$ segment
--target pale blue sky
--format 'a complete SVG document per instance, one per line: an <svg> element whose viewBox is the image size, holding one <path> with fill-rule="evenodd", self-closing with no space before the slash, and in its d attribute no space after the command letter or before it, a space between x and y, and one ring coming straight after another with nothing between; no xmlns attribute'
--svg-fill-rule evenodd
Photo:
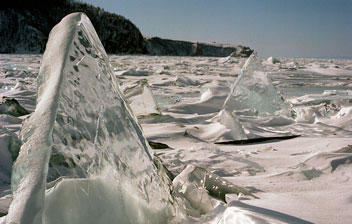
<svg viewBox="0 0 352 224"><path fill-rule="evenodd" d="M141 31L144 36L157 36L170 39L237 44L248 46L255 50L263 57L271 56L282 57L307 57L352 58L352 0L218 0L100 0L82 0L88 3L103 8L107 11L117 13L131 20Z"/></svg>

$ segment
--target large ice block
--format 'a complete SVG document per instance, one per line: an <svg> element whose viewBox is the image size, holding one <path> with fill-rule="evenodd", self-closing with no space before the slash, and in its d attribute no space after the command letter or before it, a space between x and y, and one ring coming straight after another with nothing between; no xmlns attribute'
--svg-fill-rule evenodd
<svg viewBox="0 0 352 224"><path fill-rule="evenodd" d="M153 162L153 158L146 140L136 119L124 99L113 73L106 53L88 17L82 13L74 13L67 16L51 31L42 62L38 78L38 94L36 110L25 123L21 132L23 143L17 160L13 168L12 179L13 200L5 223L109 223L113 221L120 223L165 223L172 215L173 208L169 185L171 184L165 173L157 169ZM53 186L50 190L46 191L46 186ZM47 184L47 180L56 182Z"/></svg>

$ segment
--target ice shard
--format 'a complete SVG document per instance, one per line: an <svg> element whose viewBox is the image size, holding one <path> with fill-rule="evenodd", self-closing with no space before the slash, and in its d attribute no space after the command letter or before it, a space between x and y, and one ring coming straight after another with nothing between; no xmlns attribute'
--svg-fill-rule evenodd
<svg viewBox="0 0 352 224"><path fill-rule="evenodd" d="M292 116L292 110L290 104L287 102L283 98L273 85L270 79L261 64L261 61L255 53L253 53L246 62L241 72L225 102L223 108L230 113L234 114L256 116L267 116L278 115L290 117Z"/></svg>
<svg viewBox="0 0 352 224"><path fill-rule="evenodd" d="M232 140L243 140L247 139L247 137L244 128L241 123L237 117L230 113L226 110L221 110L218 115L218 119L220 123L226 127L229 131L230 137L231 135ZM224 141L226 139L218 138L217 141Z"/></svg>
<svg viewBox="0 0 352 224"><path fill-rule="evenodd" d="M161 113L159 107L158 107L151 90L149 85L146 79L140 79L136 84L136 85L129 87L124 90L124 94L127 99L127 101L132 109L133 113L138 117L141 117L151 115L160 115Z"/></svg>
<svg viewBox="0 0 352 224"><path fill-rule="evenodd" d="M267 126L276 122L275 126L284 126L293 122L292 118L293 112L291 106L280 94L273 85L270 79L261 64L261 60L257 57L256 53L252 53L243 67L239 76L233 85L230 93L227 97L221 110L217 117L220 123L229 129L233 140L243 140L255 138L282 136L290 135L290 133L279 130L275 130L271 127L267 127ZM219 138L220 142L227 139ZM277 124L279 119L281 124Z"/></svg>
<svg viewBox="0 0 352 224"><path fill-rule="evenodd" d="M25 123L21 131L23 143L18 157L13 167L12 180L13 199L5 223L51 223L165 223L173 214L173 198L170 194L170 182L165 173L158 169L153 162L153 156L139 125L120 91L104 49L88 17L82 13L74 13L67 16L57 25L51 31L42 62L38 78L38 94L36 110Z"/></svg>

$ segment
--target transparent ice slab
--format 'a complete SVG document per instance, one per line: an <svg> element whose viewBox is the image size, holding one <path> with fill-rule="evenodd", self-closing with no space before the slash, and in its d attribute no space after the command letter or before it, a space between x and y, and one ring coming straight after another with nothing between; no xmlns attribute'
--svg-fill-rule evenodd
<svg viewBox="0 0 352 224"><path fill-rule="evenodd" d="M38 96L36 109L32 116L25 123L21 132L23 143L12 173L12 188L14 198L6 219L7 223L57 223L65 219L71 223L108 223L113 220L123 223L165 223L172 215L173 207L168 178L153 163L153 157L140 127L120 91L104 49L91 23L86 15L81 13L75 13L67 16L51 31L44 55L38 79ZM53 181L51 190L45 193L47 182Z"/></svg>
<svg viewBox="0 0 352 224"><path fill-rule="evenodd" d="M124 96L126 97L129 104L134 114L138 117L146 116L151 115L160 115L161 113L150 87L146 79L142 79L137 82L134 86L129 87L124 90Z"/></svg>
<svg viewBox="0 0 352 224"><path fill-rule="evenodd" d="M239 76L233 86L231 91L224 104L224 109L230 113L242 114L252 116L254 115L259 116L283 115L288 117L292 117L292 110L290 104L284 100L284 99L273 85L270 79L261 64L261 61L254 52L248 59L243 67Z"/></svg>

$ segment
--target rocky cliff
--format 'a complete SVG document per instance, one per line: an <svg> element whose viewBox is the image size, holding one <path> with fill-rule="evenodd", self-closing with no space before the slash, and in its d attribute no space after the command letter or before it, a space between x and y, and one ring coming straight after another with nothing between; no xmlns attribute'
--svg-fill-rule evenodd
<svg viewBox="0 0 352 224"><path fill-rule="evenodd" d="M111 54L139 54L162 55L185 56L207 56L224 57L231 55L239 57L248 57L253 52L250 48L237 45L232 45L197 43L182 41L164 39L156 37L152 38L144 38L138 28L131 22L125 18L119 15L107 12L100 8L74 0L51 0L44 3L40 0L12 0L0 6L0 53L40 53L44 52L49 33L53 26L57 24L65 16L73 12L83 12L89 17L97 32L107 52Z"/></svg>
<svg viewBox="0 0 352 224"><path fill-rule="evenodd" d="M90 5L85 3L69 0L51 0L44 3L39 0L13 0L0 8L0 53L43 53L49 33L53 26L57 24L66 15L73 12L83 12L87 14L96 29L100 39L108 53L123 53L140 54L147 53L145 46L143 37L138 28L128 20L121 16L107 12L102 9Z"/></svg>
<svg viewBox="0 0 352 224"><path fill-rule="evenodd" d="M235 57L249 57L253 51L249 47L245 47L240 45L232 45L213 43L204 43L183 41L164 39L156 37L151 38L145 38L145 41L148 52L151 55L163 55L186 56L204 56L221 57L225 57L231 55Z"/></svg>

